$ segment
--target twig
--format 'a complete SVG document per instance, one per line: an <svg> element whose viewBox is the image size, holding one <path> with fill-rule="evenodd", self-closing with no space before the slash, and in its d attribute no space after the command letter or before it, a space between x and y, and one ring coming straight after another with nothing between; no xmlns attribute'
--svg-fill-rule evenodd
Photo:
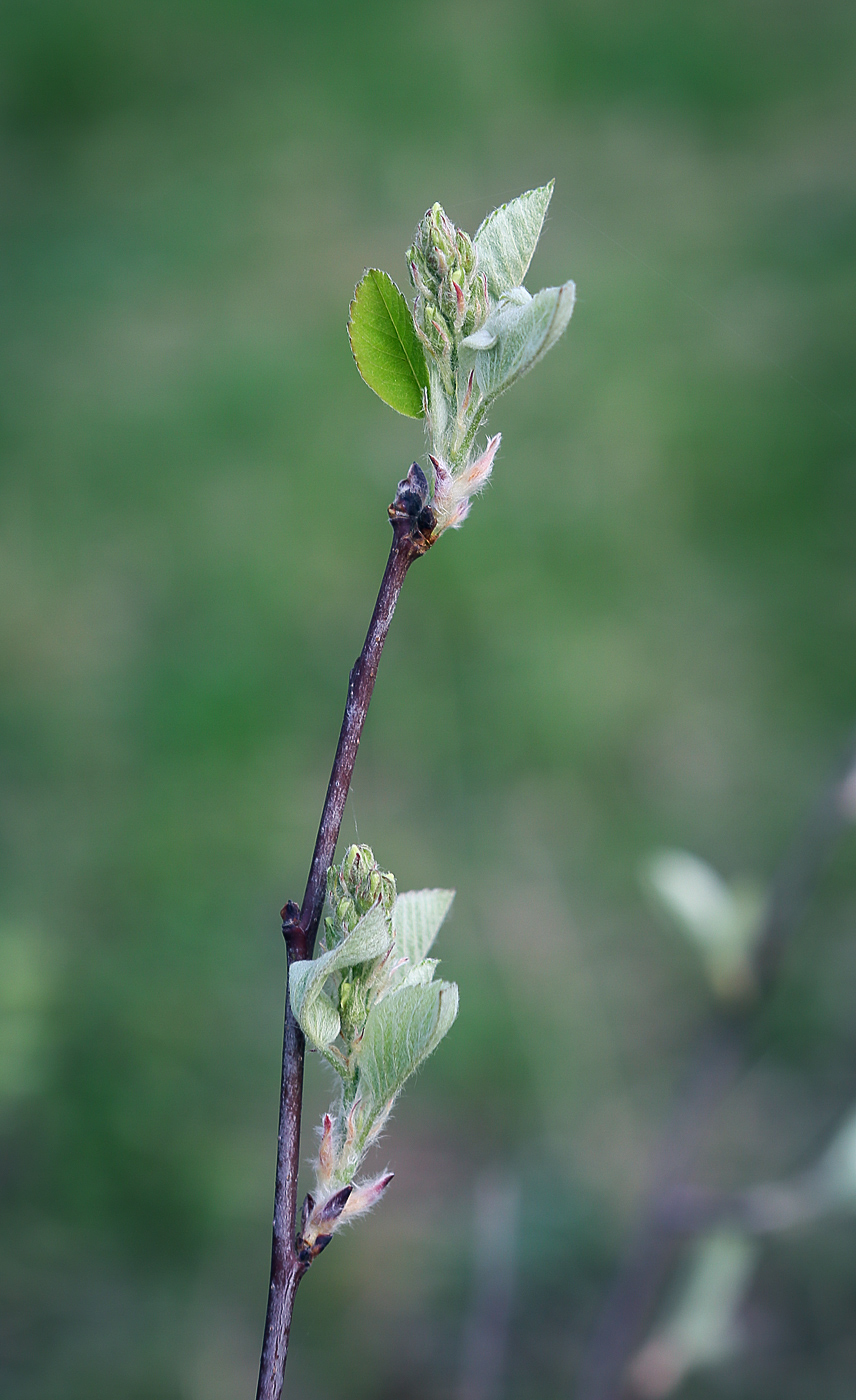
<svg viewBox="0 0 856 1400"><path fill-rule="evenodd" d="M428 482L415 462L400 484L389 514L393 529L393 541L363 648L350 674L346 706L319 827L302 906L288 900L282 912L288 969L296 961L311 958L324 904L327 872L332 863L361 735L373 691L380 658L402 585L412 562L429 548L436 518L428 504ZM282 1072L270 1286L256 1400L279 1400L282 1390L293 1307L297 1288L310 1263L298 1256L295 1242L305 1039L291 1012L289 993L286 986Z"/></svg>
<svg viewBox="0 0 856 1400"><path fill-rule="evenodd" d="M786 946L797 928L808 901L845 827L856 819L856 746L854 742L783 858L773 878L754 957L756 996L731 1016L716 1011L697 1051L693 1068L664 1131L643 1212L584 1358L578 1392L579 1400L619 1400L627 1362L657 1298L681 1234L690 1229L687 1189L683 1184L703 1132L737 1076L745 1056L749 1017L774 986ZM699 1223L707 1223L719 1213L737 1215L750 1211L749 1196L697 1204Z"/></svg>

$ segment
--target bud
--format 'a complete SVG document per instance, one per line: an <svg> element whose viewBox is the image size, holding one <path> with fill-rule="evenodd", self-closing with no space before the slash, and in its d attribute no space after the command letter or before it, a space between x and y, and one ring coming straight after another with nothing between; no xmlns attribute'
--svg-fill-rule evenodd
<svg viewBox="0 0 856 1400"><path fill-rule="evenodd" d="M429 318L425 327L428 345L429 349L440 362L451 364L451 340L442 319L435 314Z"/></svg>
<svg viewBox="0 0 856 1400"><path fill-rule="evenodd" d="M343 859L341 866L341 876L343 881L346 881L350 878L355 867L360 862L360 848L353 844L347 851Z"/></svg>
<svg viewBox="0 0 856 1400"><path fill-rule="evenodd" d="M423 278L415 258L411 256L409 259L409 270L411 282L415 288L419 296L429 301L433 300L433 293ZM410 253L414 251L411 248Z"/></svg>
<svg viewBox="0 0 856 1400"><path fill-rule="evenodd" d="M327 950L333 949L341 940L342 936L342 929L339 923L334 919L327 916L324 920L325 931L324 944Z"/></svg>
<svg viewBox="0 0 856 1400"><path fill-rule="evenodd" d="M457 281L453 280L451 285L455 296L455 304L453 322L455 331L460 332L467 315L467 309L466 300L462 288Z"/></svg>
<svg viewBox="0 0 856 1400"><path fill-rule="evenodd" d="M458 260L465 276L469 278L475 270L476 264L476 253L471 239L464 230L456 229L456 244Z"/></svg>
<svg viewBox="0 0 856 1400"><path fill-rule="evenodd" d="M319 1188L329 1182L335 1166L335 1158L333 1138L333 1121L330 1113L325 1113L322 1123L321 1139L316 1170L316 1176Z"/></svg>
<svg viewBox="0 0 856 1400"><path fill-rule="evenodd" d="M468 299L467 314L462 326L463 335L469 335L481 328L487 318L489 311L489 304L486 274L482 273L474 277Z"/></svg>
<svg viewBox="0 0 856 1400"><path fill-rule="evenodd" d="M385 879L393 879L379 870L370 847L352 845L345 855L337 873L334 867L332 884L328 879L328 893L332 893L336 901L336 915L342 925L349 930L382 897Z"/></svg>
<svg viewBox="0 0 856 1400"><path fill-rule="evenodd" d="M448 327L454 330L458 311L459 301L463 296L453 276L445 277L438 290L438 307Z"/></svg>
<svg viewBox="0 0 856 1400"><path fill-rule="evenodd" d="M381 902L385 912L391 914L395 903L397 892L395 878L390 872L380 872L380 892Z"/></svg>
<svg viewBox="0 0 856 1400"><path fill-rule="evenodd" d="M456 228L438 203L424 215L416 232L414 243L408 253L411 280L418 294L414 312L415 323L429 352L443 363L451 359L451 336L460 334L463 328L473 329L487 315L486 282L476 276L477 255L473 242L465 232ZM438 325L437 308L441 314L443 326ZM475 293L476 304L471 304Z"/></svg>
<svg viewBox="0 0 856 1400"><path fill-rule="evenodd" d="M394 1177L393 1172L386 1172L372 1181L363 1183L352 1190L340 1214L340 1221L352 1220L372 1209L379 1201Z"/></svg>

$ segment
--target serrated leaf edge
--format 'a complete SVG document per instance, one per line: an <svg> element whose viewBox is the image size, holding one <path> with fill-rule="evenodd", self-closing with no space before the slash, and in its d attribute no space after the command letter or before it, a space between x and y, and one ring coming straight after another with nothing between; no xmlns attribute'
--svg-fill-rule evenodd
<svg viewBox="0 0 856 1400"><path fill-rule="evenodd" d="M417 414L409 413L390 403L366 378L361 367L351 332L353 321L354 308L358 302L360 290L370 277L379 292L401 348L420 394L428 387L428 373L423 354L422 362L425 367L424 379L420 378L409 351L402 338L397 324L390 310L390 305L384 293L383 285L384 279L398 296L412 322L412 315L406 299L392 277L380 268L368 268L357 284L349 306L348 333L350 347L357 369L367 386L385 403L403 416L418 418L424 417L424 405ZM414 344L421 350L414 327Z"/></svg>

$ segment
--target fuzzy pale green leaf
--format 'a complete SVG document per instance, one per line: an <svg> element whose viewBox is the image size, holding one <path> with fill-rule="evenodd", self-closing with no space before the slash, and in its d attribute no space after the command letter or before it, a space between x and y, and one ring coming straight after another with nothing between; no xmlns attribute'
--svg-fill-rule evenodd
<svg viewBox="0 0 856 1400"><path fill-rule="evenodd" d="M573 310L575 294L574 283L570 281L560 287L542 289L533 298L521 287L503 299L481 330L463 342L462 349L474 354L475 378L484 398L489 401L505 390L538 362L557 341L567 326Z"/></svg>
<svg viewBox="0 0 856 1400"><path fill-rule="evenodd" d="M406 1080L437 1046L454 1021L458 1008L458 990L456 985L444 982L405 986L392 993L372 1009L367 1021L359 1055L361 1092L370 1098L377 1111L382 1111L398 1094Z"/></svg>
<svg viewBox="0 0 856 1400"><path fill-rule="evenodd" d="M428 889L419 891L411 891L398 895L393 912L393 924L398 955L407 957L410 963L415 966L423 960L431 947L454 899L455 891L442 889Z"/></svg>
<svg viewBox="0 0 856 1400"><path fill-rule="evenodd" d="M484 221L478 230L473 241L478 255L478 270L487 274L489 292L496 301L513 288L521 285L538 242L553 189L553 181L546 185L529 191L492 212Z"/></svg>
<svg viewBox="0 0 856 1400"><path fill-rule="evenodd" d="M428 958L423 960L405 972L399 984L401 987L413 985L423 985L431 982L438 963L437 959Z"/></svg>
<svg viewBox="0 0 856 1400"><path fill-rule="evenodd" d="M339 1013L323 990L326 979L333 973L385 955L393 944L389 918L378 903L358 922L353 930L337 946L313 959L294 962L290 970L289 982L292 1011L308 1040L318 1048L330 1046L340 1030Z"/></svg>
<svg viewBox="0 0 856 1400"><path fill-rule="evenodd" d="M351 305L348 329L352 351L360 374L372 390L391 407L402 414L418 418L423 416L423 389L428 386L428 373L422 346L417 336L409 306L399 289L387 274L371 268L358 285Z"/></svg>

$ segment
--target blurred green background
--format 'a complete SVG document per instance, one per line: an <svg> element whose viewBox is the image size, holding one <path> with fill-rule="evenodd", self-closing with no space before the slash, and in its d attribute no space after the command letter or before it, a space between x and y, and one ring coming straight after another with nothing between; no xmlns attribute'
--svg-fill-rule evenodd
<svg viewBox="0 0 856 1400"><path fill-rule="evenodd" d="M327 1251L299 1295L288 1384L293 1397L426 1400L459 1393L474 1290L474 1203L497 1171L521 1199L504 1397L568 1396L643 1189L649 1154L710 1003L695 957L654 918L639 888L638 865L657 845L687 846L728 874L768 876L856 719L856 398L853 381L856 298L856 11L843 1L566 0L295 6L264 0L7 0L0 13L0 453L1 774L0 781L0 1387L5 1396L221 1400L253 1393L267 1284L283 991L279 905L301 894L347 686L388 547L387 500L423 442L420 425L393 415L358 380L343 327L354 283L370 264L407 283L403 254L422 209L436 198L470 232L494 205L555 175L557 189L530 283L577 279L579 303L565 341L492 415L504 438L490 492L409 578L384 659L342 834L369 842L403 888L445 883L459 892L438 950L461 991L460 1022L402 1101L375 1163L397 1171L384 1207ZM856 1097L856 839L843 843L757 1032L753 1062L710 1131L698 1177L730 1187L805 1166ZM787 1235L766 1251L751 1297L747 1356L685 1384L691 1397L852 1397L856 1369L856 1221ZM306 1156L329 1084L314 1059L309 1068Z"/></svg>

